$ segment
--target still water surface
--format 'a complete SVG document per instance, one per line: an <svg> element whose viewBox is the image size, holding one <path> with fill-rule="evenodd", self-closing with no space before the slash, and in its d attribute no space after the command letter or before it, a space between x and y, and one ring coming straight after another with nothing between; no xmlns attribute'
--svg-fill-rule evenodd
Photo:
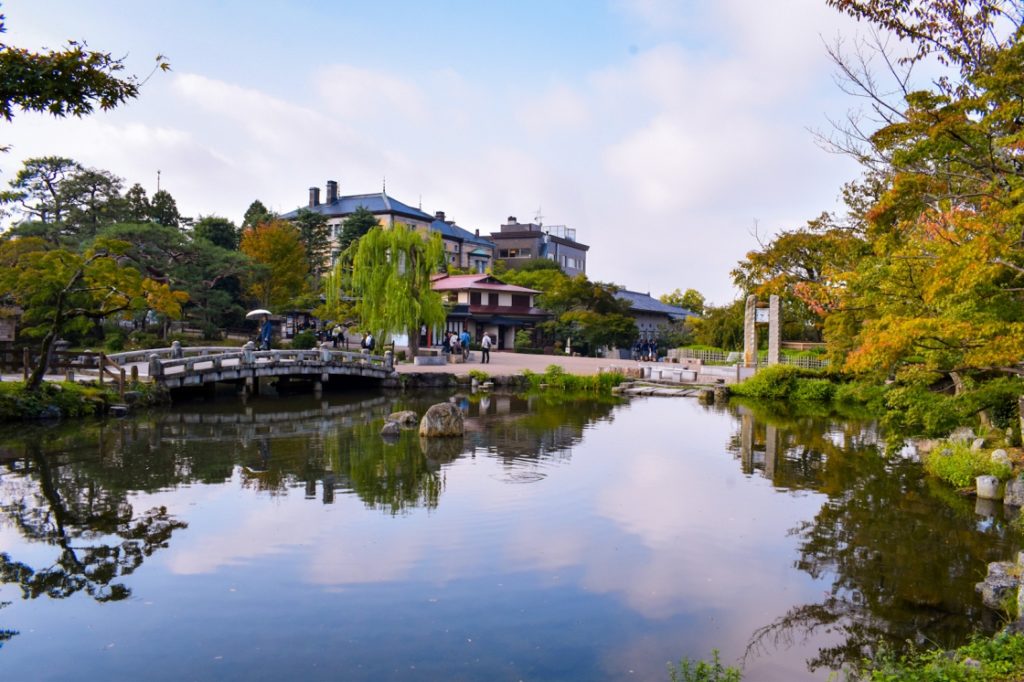
<svg viewBox="0 0 1024 682"><path fill-rule="evenodd" d="M705 657L716 647L751 680L827 679L828 672L867 653L880 641L957 644L973 629L992 630L999 617L984 610L973 590L987 561L1008 558L1013 550L1001 509L985 510L920 477L918 464L884 455L873 425L825 419L786 419L745 408L713 409L685 399L637 399L627 403L551 402L507 396L461 399L469 429L463 442L422 446L413 431L390 444L377 435L384 416L397 409L422 409L439 399L333 395L190 404L130 420L4 430L0 435L0 668L3 679L216 680L336 679L361 680L667 680L666 663L682 656Z"/></svg>

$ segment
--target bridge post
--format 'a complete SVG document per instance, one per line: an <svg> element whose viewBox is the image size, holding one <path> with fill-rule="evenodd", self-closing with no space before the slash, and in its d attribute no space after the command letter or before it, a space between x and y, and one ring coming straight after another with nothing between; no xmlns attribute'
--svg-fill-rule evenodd
<svg viewBox="0 0 1024 682"><path fill-rule="evenodd" d="M320 347L320 359L323 364L327 364L331 362L332 357L331 356L330 346L327 342L323 342Z"/></svg>
<svg viewBox="0 0 1024 682"><path fill-rule="evenodd" d="M250 365L254 363L254 351L255 347L253 342L250 341L243 345L242 349L243 353L243 363Z"/></svg>
<svg viewBox="0 0 1024 682"><path fill-rule="evenodd" d="M391 350L387 350L384 355L384 368L389 371L393 369L393 354Z"/></svg>
<svg viewBox="0 0 1024 682"><path fill-rule="evenodd" d="M133 364L131 367L131 381L133 384L138 383L139 379L139 371L138 366Z"/></svg>
<svg viewBox="0 0 1024 682"><path fill-rule="evenodd" d="M149 356L149 375L152 379L157 380L162 376L162 366L160 362L159 355L155 353L151 353Z"/></svg>
<svg viewBox="0 0 1024 682"><path fill-rule="evenodd" d="M179 341L176 340L171 343L171 357L174 359L179 359L183 358L184 354L182 347Z"/></svg>

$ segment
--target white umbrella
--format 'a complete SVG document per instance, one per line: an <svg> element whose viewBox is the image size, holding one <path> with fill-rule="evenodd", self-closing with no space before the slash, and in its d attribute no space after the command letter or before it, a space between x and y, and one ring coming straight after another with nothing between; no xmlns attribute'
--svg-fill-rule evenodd
<svg viewBox="0 0 1024 682"><path fill-rule="evenodd" d="M272 314L269 310L263 309L257 309L247 312L245 316L247 319L252 319L256 317L265 316L271 316Z"/></svg>

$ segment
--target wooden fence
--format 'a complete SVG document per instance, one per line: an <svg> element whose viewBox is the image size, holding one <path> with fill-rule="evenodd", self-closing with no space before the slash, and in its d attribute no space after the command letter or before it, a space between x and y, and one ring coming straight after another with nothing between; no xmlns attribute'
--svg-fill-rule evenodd
<svg viewBox="0 0 1024 682"><path fill-rule="evenodd" d="M70 382L83 377L99 381L100 386L110 382L118 386L119 394L123 398L126 379L126 371L103 352L79 351L62 351L51 351L50 360L45 373L49 375L62 375ZM38 362L39 354L27 348L16 350L8 349L0 350L0 371L15 374L20 373L26 381Z"/></svg>
<svg viewBox="0 0 1024 682"><path fill-rule="evenodd" d="M703 350L680 348L668 350L668 360L677 362L683 358L689 358L701 360L705 364L735 364L742 361L742 352L728 352L716 350ZM807 369L823 369L829 366L828 358L822 358L791 355L783 353L780 358L781 364L790 365ZM763 366L767 364L767 351L759 351L758 356L758 365Z"/></svg>

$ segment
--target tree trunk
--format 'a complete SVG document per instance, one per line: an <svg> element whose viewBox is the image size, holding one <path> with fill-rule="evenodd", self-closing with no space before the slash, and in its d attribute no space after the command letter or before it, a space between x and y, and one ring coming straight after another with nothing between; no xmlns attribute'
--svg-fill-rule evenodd
<svg viewBox="0 0 1024 682"><path fill-rule="evenodd" d="M407 333L408 335L408 344L409 360L417 356L419 348L419 339L420 325L416 325L415 328L410 328Z"/></svg>

